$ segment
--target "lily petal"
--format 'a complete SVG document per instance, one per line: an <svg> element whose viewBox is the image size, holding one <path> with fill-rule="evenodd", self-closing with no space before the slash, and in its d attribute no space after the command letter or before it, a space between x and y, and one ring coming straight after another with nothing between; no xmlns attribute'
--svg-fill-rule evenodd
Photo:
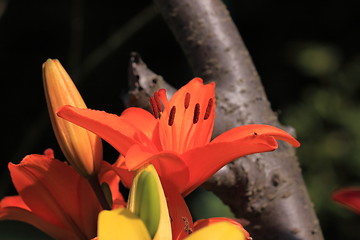
<svg viewBox="0 0 360 240"><path fill-rule="evenodd" d="M178 189L182 186L188 181L190 175L190 170L186 163L174 152L169 151L165 151L157 153L150 152L145 148L140 145L133 145L129 150L125 158L125 163L129 170L134 170L148 163L153 164L157 171L163 183L170 182Z"/></svg>
<svg viewBox="0 0 360 240"><path fill-rule="evenodd" d="M73 232L78 236L78 239L95 237L96 231L96 223L97 215L101 209L96 197L86 180L67 164L43 155L29 155L24 158L20 164L15 165L10 163L9 168L14 185L24 202L33 213L45 221Z"/></svg>
<svg viewBox="0 0 360 240"><path fill-rule="evenodd" d="M275 150L278 146L278 145L274 137L263 135L253 135L229 142L221 142L211 143L202 147L193 149L181 155L181 157L185 162L191 171L191 174L187 186L183 185L179 191L183 193L183 196L186 196L210 177L222 167L228 163L240 157L255 153L271 151Z"/></svg>
<svg viewBox="0 0 360 240"><path fill-rule="evenodd" d="M31 210L24 202L20 196L10 196L3 198L0 202L0 208L13 207L15 207L23 209L28 211L32 211Z"/></svg>
<svg viewBox="0 0 360 240"><path fill-rule="evenodd" d="M184 239L187 240L200 240L204 239L211 240L224 240L222 239L231 240L246 240L246 238L241 230L236 226L231 223L224 221L225 222L220 222L212 224L199 230L193 233L188 237Z"/></svg>
<svg viewBox="0 0 360 240"><path fill-rule="evenodd" d="M171 219L172 239L177 240L182 240L192 232L193 232L193 220L187 205L184 199L181 195L177 190L177 187L173 186L170 181L164 182L162 183L166 197L169 213Z"/></svg>
<svg viewBox="0 0 360 240"><path fill-rule="evenodd" d="M125 187L130 188L134 177L134 171L130 171L126 165L125 164L125 157L121 155L118 159L112 166L113 169L120 178Z"/></svg>
<svg viewBox="0 0 360 240"><path fill-rule="evenodd" d="M109 211L105 210L100 212L98 222L98 240L117 240L121 239L142 240L151 240L150 236L142 220L139 218L129 210L125 208L120 208Z"/></svg>
<svg viewBox="0 0 360 240"><path fill-rule="evenodd" d="M249 125L245 125L241 126L231 129L220 135L213 140L212 139L212 143L221 142L227 142L236 140L244 137L251 136L271 136L278 140L282 140L287 142L289 143L294 147L299 147L300 143L293 137L288 133L276 127L271 126L269 125L255 124L251 124Z"/></svg>
<svg viewBox="0 0 360 240"><path fill-rule="evenodd" d="M10 204L6 204L7 206L3 206L3 202L1 200L0 205L0 220L12 220L24 222L29 224L35 227L44 232L54 239L64 240L73 239L82 239L73 232L68 230L63 227L50 223L39 217L33 213L25 209L17 207L10 206Z"/></svg>
<svg viewBox="0 0 360 240"><path fill-rule="evenodd" d="M350 187L342 189L341 189L337 191L332 194L332 199L337 202L349 208L358 214L360 214L360 187Z"/></svg>
<svg viewBox="0 0 360 240"><path fill-rule="evenodd" d="M114 114L110 114L103 111L92 110L88 109L84 109L76 108L68 105L63 107L59 110L57 114L61 117L90 131L96 134L102 138L110 144L122 154L126 154L128 150L132 145L140 142L141 141L143 145L154 147L150 140L146 136L146 135L122 118Z"/></svg>
<svg viewBox="0 0 360 240"><path fill-rule="evenodd" d="M161 116L159 125L161 134L161 142L164 150L171 150L181 152L194 147L203 145L209 142L212 133L215 114L215 102L214 93L215 83L212 83L204 85L202 79L198 78L195 78L177 91L170 100L169 104L164 104L165 108ZM163 102L167 101L164 94L158 95ZM171 117L173 121L173 124L169 125L169 120ZM211 98L211 108L207 107L210 101ZM173 115L171 113L172 109L174 109Z"/></svg>
<svg viewBox="0 0 360 240"><path fill-rule="evenodd" d="M158 122L151 113L143 109L134 107L130 107L132 108L128 108L122 112L121 117L122 119L126 121L130 124L132 125L140 131L144 133L149 139L152 139L153 133L156 126Z"/></svg>
<svg viewBox="0 0 360 240"><path fill-rule="evenodd" d="M135 144L131 147L130 147L126 155L125 159L125 163L128 169L133 171L148 163L149 163L150 158L154 156L154 153L149 151L148 150L148 149L140 145L136 144Z"/></svg>

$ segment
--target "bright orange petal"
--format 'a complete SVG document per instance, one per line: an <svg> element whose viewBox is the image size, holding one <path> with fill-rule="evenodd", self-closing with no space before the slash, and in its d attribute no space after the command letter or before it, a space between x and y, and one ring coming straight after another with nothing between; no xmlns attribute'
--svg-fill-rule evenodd
<svg viewBox="0 0 360 240"><path fill-rule="evenodd" d="M14 185L24 202L33 213L44 220L52 224L69 230L81 238L87 237L88 238L94 237L96 233L96 225L97 215L101 209L96 197L86 180L67 164L43 155L29 155L24 158L20 164L15 165L10 163L9 168Z"/></svg>
<svg viewBox="0 0 360 240"><path fill-rule="evenodd" d="M190 99L188 109L182 113L180 112L180 117L178 117L178 122L176 122L179 133L188 135L181 144L183 148L183 151L199 146L201 146L209 142L213 131L215 114L215 83L213 82L204 85L202 78L194 78L187 84L178 90L174 95L170 101L170 105L178 106L176 107L184 110L184 101L187 93L189 93ZM199 104L199 116L196 124L193 123L194 119L196 104ZM208 108L209 102L210 101L212 102L210 108ZM206 115L207 109L210 110Z"/></svg>
<svg viewBox="0 0 360 240"><path fill-rule="evenodd" d="M135 170L148 163L150 158L154 156L155 153L153 152L148 151L148 150L140 145L135 144L129 149L125 157L125 164L129 170Z"/></svg>
<svg viewBox="0 0 360 240"><path fill-rule="evenodd" d="M124 156L121 155L118 159L112 166L113 169L121 179L121 180L125 187L130 188L134 177L134 172L129 170L126 166L125 164L125 160Z"/></svg>
<svg viewBox="0 0 360 240"><path fill-rule="evenodd" d="M88 109L82 109L69 106L64 106L59 110L57 114L61 117L88 130L93 132L98 135L110 144L122 154L125 154L132 145L140 142L144 145L154 149L154 146L148 138L140 131L131 124L122 118L114 114L110 114L103 111L92 110ZM140 119L142 116L139 116Z"/></svg>
<svg viewBox="0 0 360 240"><path fill-rule="evenodd" d="M202 228L218 222L222 222L224 221L229 222L234 225L238 227L243 233L245 236L245 237L249 238L250 236L250 235L239 222L235 221L235 220L223 217L212 217L214 218L202 219L201 219L195 222L194 225L194 231L196 231Z"/></svg>
<svg viewBox="0 0 360 240"><path fill-rule="evenodd" d="M164 152L159 154L152 157L150 161L156 169L163 183L170 182L178 191L189 181L191 168L190 170L189 167L179 156L174 153L168 152Z"/></svg>
<svg viewBox="0 0 360 240"><path fill-rule="evenodd" d="M195 78L178 90L171 99L168 105L166 104L160 119L161 142L164 150L172 150L180 153L195 146L200 146L209 142L212 132L214 121L214 115L215 103L214 92L215 84L212 83L204 85L202 79L198 78ZM210 108L207 107L211 98L212 103ZM170 117L173 121L173 123L169 125L169 121ZM206 114L206 109L208 108L208 114ZM172 110L174 114L170 114Z"/></svg>
<svg viewBox="0 0 360 240"><path fill-rule="evenodd" d="M154 130L158 122L158 120L154 118L152 114L145 110L140 108L130 107L132 108L128 108L122 112L121 117L124 120L131 124L140 131L144 133L149 139L152 139Z"/></svg>
<svg viewBox="0 0 360 240"><path fill-rule="evenodd" d="M251 124L249 125L245 125L234 128L220 135L213 140L212 143L224 142L228 142L236 140L244 137L251 136L271 136L278 140L282 140L287 142L289 143L294 147L299 147L300 143L293 137L288 133L276 127L275 127L268 125L255 124Z"/></svg>
<svg viewBox="0 0 360 240"><path fill-rule="evenodd" d="M181 157L187 164L190 170L190 176L188 184L181 189L180 191L184 197L209 178L222 167L228 163L242 156L243 156L255 153L264 152L275 150L278 146L276 141L272 136L256 135L258 136L253 135L229 142L225 142L211 143L203 147L193 149L181 155Z"/></svg>
<svg viewBox="0 0 360 240"><path fill-rule="evenodd" d="M139 145L135 145L130 148L125 158L125 163L129 170L133 170L137 169L145 164L150 163L154 165L160 178L163 183L170 182L177 190L181 188L188 182L189 178L189 171L191 171L187 165L175 152L165 151L158 153L148 152L147 149Z"/></svg>
<svg viewBox="0 0 360 240"><path fill-rule="evenodd" d="M337 202L349 208L358 214L360 214L360 188L358 187L351 187L347 188L341 189L332 194L332 199Z"/></svg>

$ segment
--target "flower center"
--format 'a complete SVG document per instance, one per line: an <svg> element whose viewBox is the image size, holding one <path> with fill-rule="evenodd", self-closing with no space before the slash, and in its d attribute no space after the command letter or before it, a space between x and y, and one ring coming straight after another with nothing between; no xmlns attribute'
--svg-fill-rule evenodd
<svg viewBox="0 0 360 240"><path fill-rule="evenodd" d="M206 121L211 118L211 115L214 110L214 98L204 99L202 97L194 96L188 92L176 97L180 97L182 101L171 101L171 106L166 96L165 90L160 90L153 95L149 100L153 116L158 119L166 125L161 124L161 135L164 137L162 141L162 149L171 150L178 152L182 152L196 145L200 145L209 140L208 139L209 131L213 130L210 126L212 122Z"/></svg>
<svg viewBox="0 0 360 240"><path fill-rule="evenodd" d="M149 100L153 116L157 119L160 119L161 115L163 111L163 106L159 97L159 93L155 91L154 96L153 96L149 98ZM213 102L213 98L209 98L205 113L203 119L206 120L209 118L212 110ZM198 123L200 114L200 105L201 104L197 103L195 105L193 117L193 124L194 124ZM175 123L174 122L176 111L176 106L172 106L170 112L168 121L168 125L171 126ZM188 92L185 94L184 103L184 107L186 111L189 108L191 96Z"/></svg>

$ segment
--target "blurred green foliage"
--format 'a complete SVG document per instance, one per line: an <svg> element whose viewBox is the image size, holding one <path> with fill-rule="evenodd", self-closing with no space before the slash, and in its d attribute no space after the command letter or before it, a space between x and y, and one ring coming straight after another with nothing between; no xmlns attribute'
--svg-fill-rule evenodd
<svg viewBox="0 0 360 240"><path fill-rule="evenodd" d="M215 217L225 217L234 218L234 214L233 214L228 206L223 204L221 200L214 194L199 187L195 192L191 193L192 194L185 199L189 204L189 208L193 217L194 221L201 219Z"/></svg>
<svg viewBox="0 0 360 240"><path fill-rule="evenodd" d="M317 80L302 91L300 100L294 105L290 105L282 114L282 119L284 123L295 127L302 145L298 150L299 158L308 189L323 227L329 235L341 234L344 239L357 239L359 235L353 231L359 223L360 217L330 200L331 193L337 189L348 186L360 186L360 74L360 54L345 61L341 59L341 52L334 47L319 43L309 43L295 48L293 64L301 73Z"/></svg>

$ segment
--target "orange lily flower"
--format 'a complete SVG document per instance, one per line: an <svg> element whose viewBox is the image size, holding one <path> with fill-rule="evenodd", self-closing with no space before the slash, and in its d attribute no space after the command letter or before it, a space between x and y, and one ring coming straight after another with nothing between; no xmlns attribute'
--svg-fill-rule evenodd
<svg viewBox="0 0 360 240"><path fill-rule="evenodd" d="M338 190L332 194L332 199L337 202L341 204L354 211L355 213L360 214L360 187L347 187L349 188L345 188Z"/></svg>
<svg viewBox="0 0 360 240"><path fill-rule="evenodd" d="M98 240L104 240L131 239L176 240L223 239L236 239L251 240L249 233L243 228L241 224L231 219L224 218L220 217L200 220L193 225L190 214L183 198L177 191L168 191L168 195L165 197L162 183L159 178L154 167L151 164L141 169L137 172L131 187L127 209L117 209L110 211L105 210L100 213L98 222L99 226L98 233ZM216 227L214 225L222 223Z"/></svg>
<svg viewBox="0 0 360 240"><path fill-rule="evenodd" d="M0 201L0 220L15 220L25 222L32 225L46 233L55 239L64 240L72 239L77 240L87 240L96 236L97 222L98 215L102 208L99 203L97 198L86 179L81 176L69 165L54 158L52 150L47 150L44 155L39 155L35 154L26 156L20 164L15 164L9 163L9 168L14 185L20 195L6 197ZM104 163L100 175L101 182L106 182L114 194L113 197L114 207L123 207L125 204L124 200L118 191L119 177L112 171L112 167L108 164Z"/></svg>
<svg viewBox="0 0 360 240"><path fill-rule="evenodd" d="M43 65L43 80L46 99L50 117L56 138L66 158L69 162L82 176L87 177L96 175L100 170L102 160L102 146L100 138L94 134L69 122L59 118L56 116L56 112L62 105L70 105L83 108L86 108L85 103L73 82L59 61L57 60L48 59Z"/></svg>
<svg viewBox="0 0 360 240"><path fill-rule="evenodd" d="M169 102L166 96L166 91L162 89L155 93L154 97L150 98L153 114L139 108L130 108L126 110L119 116L101 111L64 106L57 112L59 116L93 132L108 142L124 156L118 163L119 171L128 170L135 170L149 162L153 164L163 182L171 182L179 192L185 196L195 189L222 167L237 158L250 154L275 150L278 146L276 139L286 141L295 147L299 147L300 143L290 135L284 131L275 127L257 124L241 126L230 130L210 141L214 125L215 109L214 83L204 85L202 79L195 78L176 92ZM131 176L121 176L128 186L131 182Z"/></svg>

